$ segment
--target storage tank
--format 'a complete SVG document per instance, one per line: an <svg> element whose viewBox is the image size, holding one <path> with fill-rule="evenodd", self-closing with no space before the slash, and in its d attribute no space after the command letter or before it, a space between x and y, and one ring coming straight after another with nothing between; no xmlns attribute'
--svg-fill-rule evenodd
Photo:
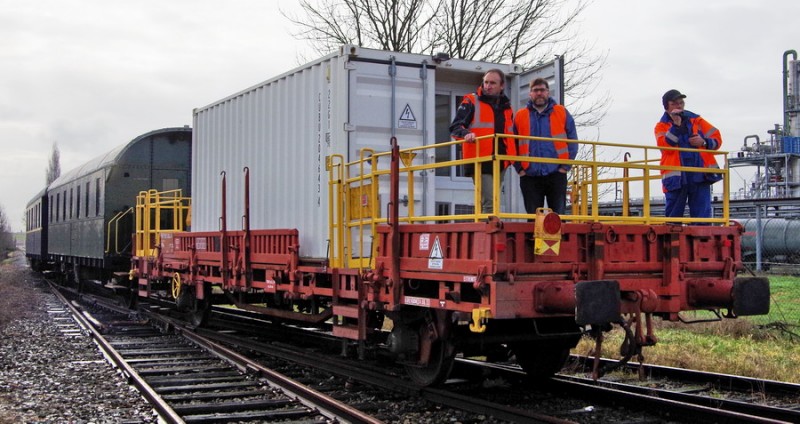
<svg viewBox="0 0 800 424"><path fill-rule="evenodd" d="M225 172L227 184L227 229L242 229L244 186L243 168L248 167L250 174L250 229L295 228L300 231L300 255L309 258L327 258L328 218L328 177L325 160L328 155L342 155L346 162L358 159L362 147L381 152L390 150L390 138L395 135L401 148L423 146L449 140L449 125L462 96L477 89L485 72L493 68L501 69L507 76L505 91L516 110L528 100L528 82L540 76L548 79L556 100L562 99L561 58L526 72L516 65L450 59L442 55L434 56L373 50L345 44L336 52L205 106L194 110L192 177L193 208L192 231L218 231L221 226L221 173ZM473 182L456 167L415 177L415 212L433 215L473 206ZM502 210L523 212L517 177L507 171ZM458 152L454 146L452 150L419 155L413 160L415 165L457 158ZM379 188L379 205L385 216L388 185ZM388 169L389 161L381 161L379 168ZM400 216L407 214L407 205L401 205ZM370 252L369 246L363 246L363 252Z"/></svg>
<svg viewBox="0 0 800 424"><path fill-rule="evenodd" d="M761 255L764 260L780 256L786 258L800 254L800 220L792 220L777 218L761 218ZM754 219L739 219L738 222L745 227L745 234L742 238L742 251L744 255L754 255L756 252L756 238L758 234L758 220Z"/></svg>

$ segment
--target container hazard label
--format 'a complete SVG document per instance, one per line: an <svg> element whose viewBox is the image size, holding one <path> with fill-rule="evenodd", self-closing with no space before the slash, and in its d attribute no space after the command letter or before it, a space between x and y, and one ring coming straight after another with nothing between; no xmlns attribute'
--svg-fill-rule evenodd
<svg viewBox="0 0 800 424"><path fill-rule="evenodd" d="M441 270L443 267L443 255L438 235L436 237L429 255L428 268L431 269L437 269Z"/></svg>
<svg viewBox="0 0 800 424"><path fill-rule="evenodd" d="M398 128L405 129L417 129L417 121L413 112L409 104L406 104L399 118L398 124Z"/></svg>

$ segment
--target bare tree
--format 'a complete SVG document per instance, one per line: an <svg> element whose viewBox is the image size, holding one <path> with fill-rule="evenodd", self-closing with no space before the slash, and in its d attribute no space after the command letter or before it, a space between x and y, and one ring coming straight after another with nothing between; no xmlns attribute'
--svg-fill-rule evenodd
<svg viewBox="0 0 800 424"><path fill-rule="evenodd" d="M550 61L557 54L565 57L565 90L570 111L579 126L596 126L604 117L606 101L601 104L586 104L589 93L594 93L607 57L607 52L597 52L592 45L581 41L573 29L578 18L590 3L590 0L447 0L301 0L300 4L304 15L300 17L283 14L301 29L295 35L299 38L309 40L319 53L326 54L343 43L394 51L421 53L447 52L454 58L502 63L516 63L528 68Z"/></svg>
<svg viewBox="0 0 800 424"><path fill-rule="evenodd" d="M581 139L590 140L589 132L596 137L597 131L589 131L601 122L610 106L610 95L600 96L603 101L590 101L590 94L595 94L607 57L607 51L596 51L593 44L580 39L574 29L581 14L591 4L590 0L300 0L304 16L299 17L283 14L300 29L294 36L310 41L319 54L327 54L342 44L355 44L361 46L395 51L432 54L438 52L446 52L454 58L501 63L514 63L530 68L548 62L557 56L563 56L565 61L564 84L567 105L581 132ZM592 150L581 148L577 160L592 160ZM598 176L607 176L611 170L601 169ZM603 195L610 190L604 186Z"/></svg>
<svg viewBox="0 0 800 424"><path fill-rule="evenodd" d="M306 16L296 17L285 15L300 28L297 37L311 41L318 51L325 54L343 44L355 44L361 46L401 52L424 51L430 49L429 42L423 35L425 30L431 23L438 10L438 4L427 0L322 0L314 2L313 0L301 0L300 4Z"/></svg>
<svg viewBox="0 0 800 424"><path fill-rule="evenodd" d="M57 143L53 143L52 151L48 166L46 173L46 185L48 185L59 177L61 173L60 158L60 152L58 148Z"/></svg>
<svg viewBox="0 0 800 424"><path fill-rule="evenodd" d="M13 250L15 247L14 239L11 230L4 208L0 204L0 252L2 252L4 257L6 251Z"/></svg>

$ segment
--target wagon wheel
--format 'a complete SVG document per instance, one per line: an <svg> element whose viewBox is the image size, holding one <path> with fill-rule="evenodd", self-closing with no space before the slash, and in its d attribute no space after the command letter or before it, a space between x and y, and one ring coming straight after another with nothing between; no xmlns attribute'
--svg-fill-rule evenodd
<svg viewBox="0 0 800 424"><path fill-rule="evenodd" d="M135 309L137 301L136 296L132 290L126 290L116 296L117 304L123 307L130 309Z"/></svg>
<svg viewBox="0 0 800 424"><path fill-rule="evenodd" d="M171 282L171 292L173 299L177 300L180 295L181 291L181 287L182 287L180 274L177 272L175 272L172 277Z"/></svg>
<svg viewBox="0 0 800 424"><path fill-rule="evenodd" d="M118 305L125 307L129 309L134 309L136 305L138 293L132 288L128 287L126 288L114 288L114 296ZM118 280L112 278L112 284L115 286L120 285Z"/></svg>
<svg viewBox="0 0 800 424"><path fill-rule="evenodd" d="M83 293L85 291L85 287L83 286L82 281L80 277L81 274L79 266L80 265L74 264L68 278L74 285L76 289L79 293Z"/></svg>
<svg viewBox="0 0 800 424"><path fill-rule="evenodd" d="M456 351L452 343L448 340L438 339L432 343L430 358L427 365L407 364L404 366L407 373L414 382L422 386L429 386L438 384L444 382L449 375L452 369L455 357ZM427 328L424 324L420 330L420 340L429 335Z"/></svg>
<svg viewBox="0 0 800 424"><path fill-rule="evenodd" d="M211 297L211 287L201 283L201 285L196 287L196 289L201 289L205 291L203 299L197 299L195 296L191 309L188 313L188 318L192 325L199 327L206 325L210 316L212 306Z"/></svg>
<svg viewBox="0 0 800 424"><path fill-rule="evenodd" d="M516 357L517 362L527 374L529 380L539 382L548 379L562 368L569 356L570 348L565 347L558 343L520 343L513 345L512 349Z"/></svg>
<svg viewBox="0 0 800 424"><path fill-rule="evenodd" d="M189 317L189 322L193 325L197 327L205 326L207 324L211 309L209 302L206 300L196 300L194 308L188 313Z"/></svg>

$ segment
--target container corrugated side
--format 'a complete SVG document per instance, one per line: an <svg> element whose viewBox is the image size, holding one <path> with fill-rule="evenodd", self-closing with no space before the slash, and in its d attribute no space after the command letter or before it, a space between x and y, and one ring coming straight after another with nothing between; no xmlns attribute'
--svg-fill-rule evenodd
<svg viewBox="0 0 800 424"><path fill-rule="evenodd" d="M227 182L227 229L241 230L244 211L244 166L250 169L250 228L296 228L300 230L300 254L309 257L326 257L328 232L327 217L327 174L325 170L325 158L330 152L330 123L327 118L328 99L339 69L335 64L339 59L334 56L251 88L194 112L193 189L193 231L215 231L220 229L221 205L221 173L225 171Z"/></svg>

